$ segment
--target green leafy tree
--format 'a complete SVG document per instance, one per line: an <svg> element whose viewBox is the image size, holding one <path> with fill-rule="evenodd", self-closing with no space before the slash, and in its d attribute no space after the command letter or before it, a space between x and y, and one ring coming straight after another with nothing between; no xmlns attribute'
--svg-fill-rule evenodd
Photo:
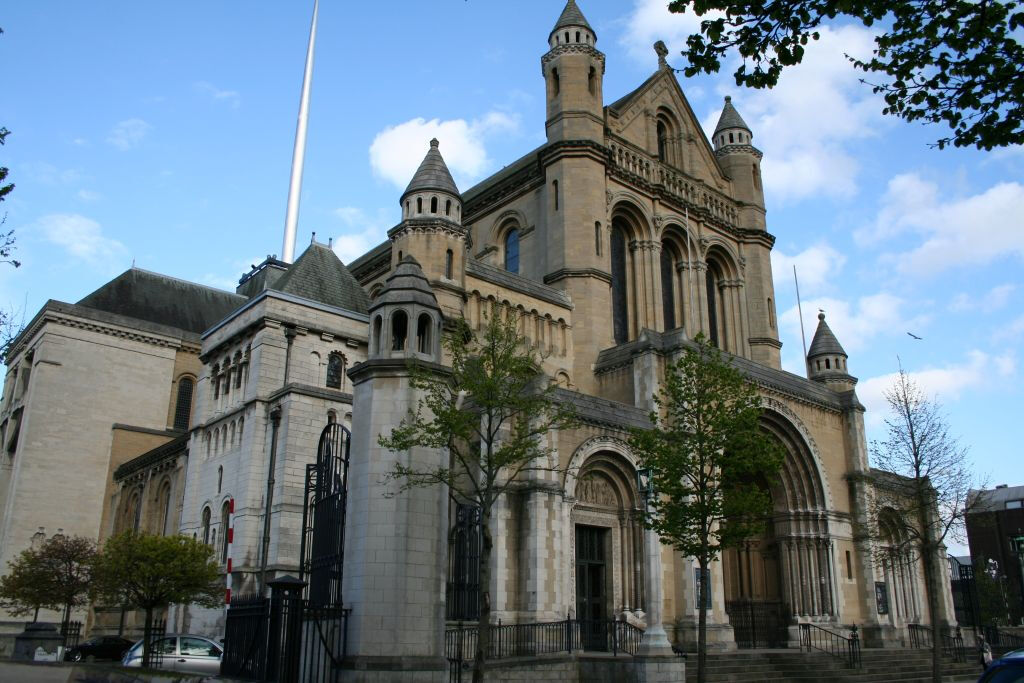
<svg viewBox="0 0 1024 683"><path fill-rule="evenodd" d="M15 322L18 316L16 311L0 311L0 362L5 362L8 348L23 328L23 314L20 322ZM16 268L20 267L21 263L11 257L14 250L15 239L13 229L5 232L0 232L0 263L6 263ZM3 202L16 186L12 183L6 182L9 170L6 166L0 166L0 202ZM11 132L5 127L0 127L0 146L4 145L7 137ZM0 216L0 227L6 222L6 213ZM0 29L0 35L4 31Z"/></svg>
<svg viewBox="0 0 1024 683"><path fill-rule="evenodd" d="M71 610L87 605L92 583L94 563L97 555L95 543L83 537L56 535L37 548L24 550L15 561L9 562L9 573L0 579L0 602L15 615L32 613L37 620L39 608L62 609L62 620L65 624L70 618Z"/></svg>
<svg viewBox="0 0 1024 683"><path fill-rule="evenodd" d="M415 411L378 443L396 453L418 446L448 450L450 464L431 470L418 470L396 463L391 476L404 491L414 487L444 486L455 501L475 506L480 514L482 540L480 557L478 635L473 677L475 683L483 680L484 664L490 641L490 563L493 545L489 526L494 505L530 471L558 471L557 464L550 462L554 449L548 434L575 424L576 419L572 404L562 401L542 371L541 358L518 332L518 318L514 311L495 307L487 318L484 329L475 334L464 320L456 321L454 329L445 334L442 343L450 359L451 375L433 374L412 365L412 385L425 393Z"/></svg>
<svg viewBox="0 0 1024 683"><path fill-rule="evenodd" d="M784 67L801 63L807 43L820 38L819 26L847 17L876 29L872 56L847 56L854 68L866 74L862 80L885 98L883 113L914 121L947 125L953 133L935 141L939 149L949 145L986 149L1024 143L1024 45L1020 41L1020 29L1024 27L1024 8L1018 0L986 0L978 3L965 0L760 0L749 4L728 0L674 0L668 4L671 12L692 11L703 19L699 33L690 36L683 54L688 63L683 70L687 76L720 71L722 59L735 50L743 60L734 73L736 84L758 88L775 86Z"/></svg>
<svg viewBox="0 0 1024 683"><path fill-rule="evenodd" d="M99 599L128 608L145 610L145 627L147 634L152 627L154 610L165 607L172 603L184 604L195 603L205 607L217 607L224 602L224 585L213 547L184 535L160 536L127 531L107 539L97 559L95 589ZM150 641L144 643L143 661L150 662Z"/></svg>
<svg viewBox="0 0 1024 683"><path fill-rule="evenodd" d="M943 584L941 578L946 538L962 538L964 519L974 506L968 496L973 478L967 452L949 432L949 427L938 403L927 398L913 380L901 367L892 385L884 394L890 413L886 422L887 438L871 443L871 454L874 466L881 472L875 475L875 494L870 515L868 538L898 545L897 549L916 561L920 558L923 571L929 622L937 633L947 627L941 612ZM942 679L941 656L942 639L934 636L932 652L932 680L937 683Z"/></svg>
<svg viewBox="0 0 1024 683"><path fill-rule="evenodd" d="M701 334L676 362L668 366L660 392L654 396L656 410L651 413L653 428L631 432L630 447L650 473L654 494L649 499L645 523L682 554L696 558L701 575L698 597L698 682L706 681L706 597L708 593L708 567L725 550L762 531L771 509L771 499L763 484L776 476L785 454L780 443L760 428L761 399L753 385Z"/></svg>

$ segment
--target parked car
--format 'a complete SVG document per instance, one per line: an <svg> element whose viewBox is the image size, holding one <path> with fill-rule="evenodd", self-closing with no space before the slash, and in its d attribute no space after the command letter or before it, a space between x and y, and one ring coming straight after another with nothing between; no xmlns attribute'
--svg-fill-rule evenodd
<svg viewBox="0 0 1024 683"><path fill-rule="evenodd" d="M980 677L977 683L1024 683L1024 649L1019 649L1007 653L1000 658L994 661Z"/></svg>
<svg viewBox="0 0 1024 683"><path fill-rule="evenodd" d="M116 636L98 636L85 641L74 647L69 648L65 654L65 659L72 662L85 661L89 662L97 660L120 660L124 654L132 645L132 641Z"/></svg>
<svg viewBox="0 0 1024 683"><path fill-rule="evenodd" d="M153 641L153 652L159 656L154 666L161 669L209 674L215 675L219 674L222 654L222 647L207 637L190 634L171 634ZM123 656L122 665L128 667L141 667L143 654L142 639L133 645Z"/></svg>

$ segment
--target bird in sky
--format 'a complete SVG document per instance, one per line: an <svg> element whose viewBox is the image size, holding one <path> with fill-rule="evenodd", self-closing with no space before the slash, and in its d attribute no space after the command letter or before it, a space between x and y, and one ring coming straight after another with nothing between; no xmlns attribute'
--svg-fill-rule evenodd
<svg viewBox="0 0 1024 683"><path fill-rule="evenodd" d="M911 334L908 330L907 334L911 337L916 340L922 340L923 338L912 333Z"/></svg>

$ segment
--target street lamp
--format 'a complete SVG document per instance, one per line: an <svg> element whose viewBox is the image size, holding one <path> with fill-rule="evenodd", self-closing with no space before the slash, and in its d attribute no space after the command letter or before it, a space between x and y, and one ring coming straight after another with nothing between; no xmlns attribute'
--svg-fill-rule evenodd
<svg viewBox="0 0 1024 683"><path fill-rule="evenodd" d="M644 499L646 503L654 494L652 470L649 468L641 468L636 471L637 487L640 494Z"/></svg>

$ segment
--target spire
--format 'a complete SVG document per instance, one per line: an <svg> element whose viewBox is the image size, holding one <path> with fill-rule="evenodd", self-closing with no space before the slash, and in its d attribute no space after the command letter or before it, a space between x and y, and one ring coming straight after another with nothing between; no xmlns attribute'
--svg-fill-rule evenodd
<svg viewBox="0 0 1024 683"><path fill-rule="evenodd" d="M402 198L414 192L431 191L440 191L459 197L460 193L439 150L439 141L435 138L430 141L430 148L403 194Z"/></svg>
<svg viewBox="0 0 1024 683"><path fill-rule="evenodd" d="M286 222L281 259L288 264L293 260L297 229L297 223L303 171L309 105L314 59L314 54L318 9L318 0L314 0L314 5L305 65L296 133L286 214Z"/></svg>
<svg viewBox="0 0 1024 683"><path fill-rule="evenodd" d="M715 130L715 135L722 131L730 129L742 129L752 134L752 132L733 105L731 101L731 96L725 96L725 103L719 120Z"/></svg>
<svg viewBox="0 0 1024 683"><path fill-rule="evenodd" d="M562 29L570 27L579 27L584 28L593 33L595 42L597 38L595 33L576 4L575 0L568 0L568 1L559 18L549 36Z"/></svg>
<svg viewBox="0 0 1024 683"><path fill-rule="evenodd" d="M825 314L822 310L818 316L819 322L807 356L808 377L813 380L824 383L839 391L844 391L852 388L856 381L848 372L847 362L848 356L829 326L825 321Z"/></svg>

